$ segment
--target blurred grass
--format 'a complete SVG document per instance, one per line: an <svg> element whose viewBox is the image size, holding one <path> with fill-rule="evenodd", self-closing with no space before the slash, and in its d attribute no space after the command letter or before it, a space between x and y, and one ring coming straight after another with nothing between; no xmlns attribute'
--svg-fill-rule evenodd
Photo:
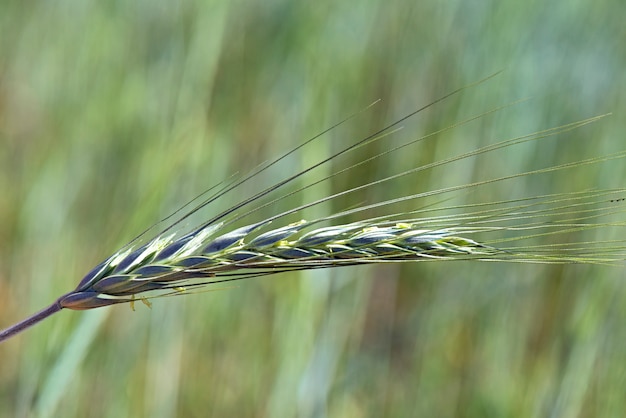
<svg viewBox="0 0 626 418"><path fill-rule="evenodd" d="M287 160L276 176L303 168L376 128L454 89L505 68L500 76L425 112L390 139L337 162L341 166L497 106L528 96L532 100L446 133L395 159L382 161L260 214L265 216L341 189L503 139L611 111L614 116L555 140L530 144L399 181L388 187L306 212L311 219L355 204L488 178L624 149L626 34L620 0L531 2L497 1L351 2L235 1L125 2L47 1L0 3L0 315L3 327L26 316L74 287L85 272L139 232L203 190L236 172L245 173L377 99L384 99L374 109L334 131L300 157ZM201 295L155 301L153 310L121 306L85 313L63 312L0 347L0 416L152 416L349 416L623 416L626 380L626 291L621 268L583 265L543 266L485 263L426 263L309 272L242 282L237 287ZM490 185L459 197L481 201L593 188L624 187L625 169L619 160L546 177ZM241 190L239 198L273 182L272 174ZM224 200L215 211L235 202Z"/></svg>

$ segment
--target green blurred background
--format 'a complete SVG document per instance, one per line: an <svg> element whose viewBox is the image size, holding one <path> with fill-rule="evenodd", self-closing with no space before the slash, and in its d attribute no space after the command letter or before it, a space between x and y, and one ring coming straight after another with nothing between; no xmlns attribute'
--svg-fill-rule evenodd
<svg viewBox="0 0 626 418"><path fill-rule="evenodd" d="M0 325L4 327L41 308L75 286L83 274L138 233L208 187L269 160L378 99L382 101L255 182L209 208L215 213L284 175L303 168L400 116L453 90L503 69L501 75L424 112L387 140L366 147L305 179L310 181L400 143L524 97L531 100L447 132L415 149L385 158L256 214L258 219L339 190L496 141L607 112L615 115L555 140L526 145L415 176L298 214L309 219L359 204L606 154L624 148L626 97L626 13L621 0L493 1L208 1L1 1L0 7ZM62 312L0 346L0 417L92 417L253 416L257 417L506 416L622 416L626 407L626 292L623 267L456 262L389 265L287 274L242 282L227 289L186 297L156 300L151 310L138 303L135 313L125 305L88 312ZM491 186L470 193L474 202L596 188L625 187L623 160ZM405 210L424 203L410 201L395 208Z"/></svg>

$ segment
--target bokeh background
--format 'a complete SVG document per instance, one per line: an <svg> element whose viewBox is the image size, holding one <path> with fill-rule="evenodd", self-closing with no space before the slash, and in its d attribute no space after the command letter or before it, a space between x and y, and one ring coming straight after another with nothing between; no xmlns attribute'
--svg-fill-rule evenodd
<svg viewBox="0 0 626 418"><path fill-rule="evenodd" d="M287 174L296 172L405 114L457 88L502 70L500 75L423 112L390 137L340 159L301 181L300 186L386 149L519 99L530 100L448 131L405 151L383 158L254 214L258 219L342 189L501 140L607 112L614 115L554 140L536 142L405 178L298 214L308 219L364 203L611 153L624 148L626 127L626 46L625 11L621 0L489 1L219 1L0 1L0 325L4 327L41 308L73 288L85 272L140 232L208 187L253 169L380 98L379 103L208 209L215 213ZM208 416L291 417L506 416L621 417L626 409L626 291L623 266L554 265L456 262L355 267L258 278L199 295L155 300L152 309L122 305L89 312L62 312L0 346L0 417L138 417ZM536 178L520 178L442 197L476 202L625 185L624 161L612 161ZM411 201L388 209L408 210L426 203Z"/></svg>

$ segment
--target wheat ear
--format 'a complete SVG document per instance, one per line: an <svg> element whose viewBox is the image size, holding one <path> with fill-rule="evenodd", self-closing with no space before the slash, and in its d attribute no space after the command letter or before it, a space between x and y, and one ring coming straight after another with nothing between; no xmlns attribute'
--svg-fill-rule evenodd
<svg viewBox="0 0 626 418"><path fill-rule="evenodd" d="M212 226L175 240L160 237L140 248L127 254L117 254L88 274L75 291L59 299L58 303L62 308L77 309L89 309L133 300L135 295L153 291L173 290L180 291L190 280L206 278L217 279L231 274L260 275L300 269L323 268L368 263L428 259L449 259L475 257L487 257L499 251L458 235L452 230L425 230L408 223L393 224L364 222L316 229L289 240L310 226L310 222L302 221L251 237L253 232L264 226L265 222L246 226L215 238L210 237L216 228Z"/></svg>
<svg viewBox="0 0 626 418"><path fill-rule="evenodd" d="M624 241L587 242L523 246L510 243L591 229L625 227L624 221L598 221L623 212L620 203L626 191L621 189L557 194L491 203L440 208L437 216L427 216L427 208L349 223L336 222L341 218L394 204L466 190L496 182L573 168L625 157L626 152L558 165L488 180L413 194L342 211L324 218L293 223L269 229L270 225L310 207L409 175L496 150L566 132L597 120L604 115L496 143L473 151L415 168L346 190L283 212L262 221L231 229L237 223L264 208L351 169L428 137L422 137L374 156L265 203L261 200L320 166L365 144L383 139L399 123L471 85L452 92L313 165L259 192L211 218L190 232L182 233L181 225L194 214L319 137L314 137L267 165L205 197L210 189L140 235L89 272L74 290L58 298L53 304L28 318L0 332L0 343L62 309L84 310L120 303L132 303L138 299L183 294L186 290L211 284L296 270L324 268L376 263L452 260L470 260L564 263L572 262L614 264L624 260ZM499 109L495 109L444 129L451 129ZM519 234L509 237L492 234L512 232ZM446 210L459 210L463 213L445 214ZM163 222L171 220L171 225L163 228ZM162 227L153 239L148 236ZM246 206L248 211L236 213Z"/></svg>

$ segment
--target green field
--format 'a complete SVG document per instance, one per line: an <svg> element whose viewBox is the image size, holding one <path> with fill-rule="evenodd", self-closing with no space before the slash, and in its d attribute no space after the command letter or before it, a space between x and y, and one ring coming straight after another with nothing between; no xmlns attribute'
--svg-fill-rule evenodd
<svg viewBox="0 0 626 418"><path fill-rule="evenodd" d="M496 76L436 104L401 124L402 128L305 176L278 196L432 132L442 132L259 210L251 222L368 182L512 138L607 113L612 115L563 135L508 147L403 177L305 210L285 220L313 219L378 201L507 176L626 150L626 13L621 0L489 1L226 1L1 1L0 8L0 329L20 320L74 288L86 272L138 234L208 188L242 176L355 113L359 114L191 218L189 227L457 89L499 72ZM626 408L626 286L623 263L565 263L443 262L395 263L281 274L208 287L201 294L153 300L151 309L138 302L134 311L126 304L83 312L65 310L0 345L0 417L504 417L622 417ZM340 222L406 211L602 189L626 188L626 159L622 158L473 187L353 214ZM615 240L624 248L624 202L615 202L615 214L607 227L533 239L534 246L580 242L598 256L595 242ZM454 126L479 114L481 118Z"/></svg>

